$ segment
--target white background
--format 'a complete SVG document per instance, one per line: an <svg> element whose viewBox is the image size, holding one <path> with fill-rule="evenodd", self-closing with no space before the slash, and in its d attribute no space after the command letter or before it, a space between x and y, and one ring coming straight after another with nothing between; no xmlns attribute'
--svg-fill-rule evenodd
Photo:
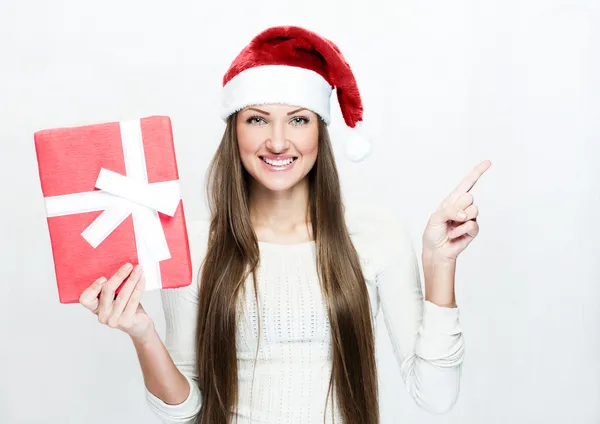
<svg viewBox="0 0 600 424"><path fill-rule="evenodd" d="M356 74L365 104L365 122L376 146L373 155L361 165L344 160L340 139L334 141L347 201L376 202L390 207L407 219L418 250L426 220L446 194L481 160L491 159L492 166L472 191L480 211L481 234L459 259L456 288L467 345L460 400L446 416L431 416L419 410L404 391L383 325L378 322L381 357L382 423L446 423L459 424L551 423L590 424L600 422L600 296L599 243L600 171L600 3L592 0L468 1L274 1L2 0L0 7L0 186L2 203L0 210L0 423L157 423L146 407L139 364L127 335L98 324L95 317L78 305L59 305L32 135L38 129L166 114L173 119L187 217L194 220L204 214L204 172L224 129L217 115L221 79L231 60L255 34L271 25L297 24L319 32L337 43ZM147 294L144 303L162 333L164 325L158 292ZM341 116L334 100L332 127L340 127Z"/></svg>

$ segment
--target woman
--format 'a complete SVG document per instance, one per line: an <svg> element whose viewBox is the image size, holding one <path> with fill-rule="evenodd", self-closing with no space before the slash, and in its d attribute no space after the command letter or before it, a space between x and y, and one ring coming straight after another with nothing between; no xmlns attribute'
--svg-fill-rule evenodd
<svg viewBox="0 0 600 424"><path fill-rule="evenodd" d="M420 406L437 414L449 410L457 399L464 348L454 295L454 274L456 257L478 233L477 210L468 191L488 165L478 166L433 214L423 235L423 260L426 298L422 293L417 259L407 232L398 221L376 211L345 210L327 128L330 119L329 98L335 87L344 120L352 128L362 121L362 105L354 77L337 47L330 41L299 27L273 27L256 36L234 61L224 78L222 116L228 124L208 173L211 221L190 224L191 251L198 278L190 286L161 292L167 327L164 345L140 303L144 282L141 268L126 265L107 281L98 280L81 297L81 303L98 315L99 322L124 331L132 338L143 372L147 398L152 411L166 423L379 423L374 322L382 312L407 389ZM369 147L358 139L346 149L350 159L359 160L369 153ZM115 299L115 289L123 283L122 289Z"/></svg>

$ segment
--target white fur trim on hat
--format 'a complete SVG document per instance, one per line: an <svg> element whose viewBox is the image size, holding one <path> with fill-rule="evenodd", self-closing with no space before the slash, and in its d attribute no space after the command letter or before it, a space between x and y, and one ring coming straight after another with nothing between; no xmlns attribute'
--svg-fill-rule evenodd
<svg viewBox="0 0 600 424"><path fill-rule="evenodd" d="M268 104L284 104L307 108L320 116L326 124L330 124L330 99L332 91L331 85L318 73L307 69L293 66L277 65L265 65L243 70L224 85L222 95L222 104L220 114L221 118L225 120L233 113L251 105Z"/></svg>

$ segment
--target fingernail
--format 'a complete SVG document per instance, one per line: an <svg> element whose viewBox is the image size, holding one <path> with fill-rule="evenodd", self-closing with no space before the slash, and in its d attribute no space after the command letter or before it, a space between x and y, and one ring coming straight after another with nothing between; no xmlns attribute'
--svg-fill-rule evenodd
<svg viewBox="0 0 600 424"><path fill-rule="evenodd" d="M98 282L101 286L103 284L107 281L106 277L101 277L98 281Z"/></svg>
<svg viewBox="0 0 600 424"><path fill-rule="evenodd" d="M467 215L466 214L464 211L460 211L458 214L458 218L461 219L465 219Z"/></svg>
<svg viewBox="0 0 600 424"><path fill-rule="evenodd" d="M127 270L131 270L132 268L132 264L130 263L126 263L125 265L125 269Z"/></svg>

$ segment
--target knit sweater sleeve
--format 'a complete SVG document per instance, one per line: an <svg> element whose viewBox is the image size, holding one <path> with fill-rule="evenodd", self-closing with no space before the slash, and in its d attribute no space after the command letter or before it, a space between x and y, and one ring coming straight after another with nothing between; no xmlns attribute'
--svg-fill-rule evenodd
<svg viewBox="0 0 600 424"><path fill-rule="evenodd" d="M459 320L459 308L440 307L424 299L419 266L413 244L406 228L400 219L389 218L377 221L379 228L383 230L378 242L379 246L384 247L380 269L377 275L377 282L379 301L393 349L406 387L411 396L420 407L432 413L442 414L451 409L458 399L461 368L464 352L463 336Z"/></svg>
<svg viewBox="0 0 600 424"><path fill-rule="evenodd" d="M197 382L198 375L195 367L196 359L196 347L195 343L199 285L198 287L198 275L200 266L205 254L208 230L208 223L203 221L194 221L188 226L193 272L193 282L188 286L179 288L162 290L161 297L165 320L165 332L164 343L175 365L186 378L190 385L190 391L187 399L180 404L175 405L167 404L153 394L146 388L146 398L152 412L165 424L193 424L202 404L202 395Z"/></svg>

